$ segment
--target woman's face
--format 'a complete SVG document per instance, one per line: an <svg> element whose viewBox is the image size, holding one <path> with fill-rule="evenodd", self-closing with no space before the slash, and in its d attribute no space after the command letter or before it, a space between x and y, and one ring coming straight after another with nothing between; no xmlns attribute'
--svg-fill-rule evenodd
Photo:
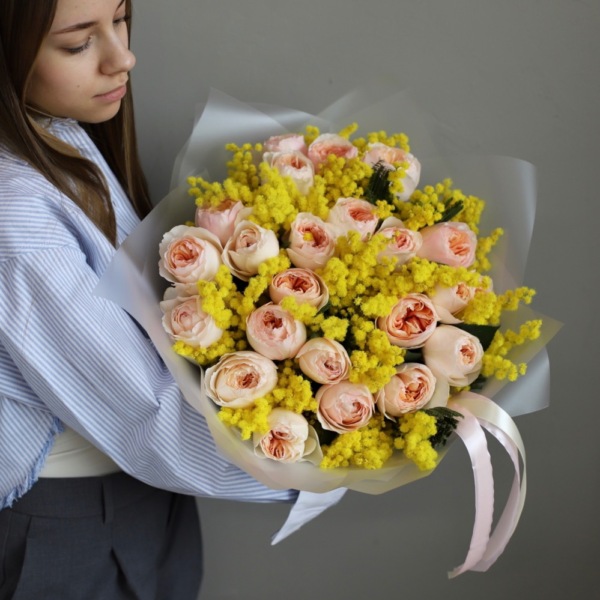
<svg viewBox="0 0 600 600"><path fill-rule="evenodd" d="M53 116L71 118L82 122L95 123L106 121L115 115L127 90L128 73L135 64L135 57L128 48L128 30L125 0L58 0L56 14L49 33L43 42L33 67L26 95L27 104Z"/></svg>

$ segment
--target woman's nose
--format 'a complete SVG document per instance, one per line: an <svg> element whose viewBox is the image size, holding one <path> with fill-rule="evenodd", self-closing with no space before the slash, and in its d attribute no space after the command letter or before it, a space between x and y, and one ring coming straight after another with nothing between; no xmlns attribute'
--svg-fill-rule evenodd
<svg viewBox="0 0 600 600"><path fill-rule="evenodd" d="M137 62L135 56L128 47L128 40L123 38L123 36L116 35L113 39L108 40L104 52L102 59L101 69L103 73L108 75L131 71Z"/></svg>

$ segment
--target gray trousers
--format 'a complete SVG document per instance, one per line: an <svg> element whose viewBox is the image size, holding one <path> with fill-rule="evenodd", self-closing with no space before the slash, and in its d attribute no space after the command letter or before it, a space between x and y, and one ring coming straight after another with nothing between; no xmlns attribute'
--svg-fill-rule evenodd
<svg viewBox="0 0 600 600"><path fill-rule="evenodd" d="M202 555L200 526L194 498L152 488L122 473L102 477L51 479L40 479L28 493L10 508L0 511L0 600L197 600L202 575Z"/></svg>

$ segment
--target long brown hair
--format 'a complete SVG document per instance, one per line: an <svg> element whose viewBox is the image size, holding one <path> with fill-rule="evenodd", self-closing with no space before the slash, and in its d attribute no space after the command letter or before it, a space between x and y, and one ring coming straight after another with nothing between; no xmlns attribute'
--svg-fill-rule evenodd
<svg viewBox="0 0 600 600"><path fill-rule="evenodd" d="M61 191L78 205L114 245L116 241L116 224L114 211L107 185L99 169L70 146L52 136L32 118L26 105L27 86L33 65L43 40L49 31L55 15L58 0L0 0L0 143L33 166ZM123 187L139 217L145 216L152 208L146 183L139 160L135 130L132 96L130 87L117 115L107 122L95 124L82 124L104 157ZM126 0L126 13L131 14L131 0Z"/></svg>

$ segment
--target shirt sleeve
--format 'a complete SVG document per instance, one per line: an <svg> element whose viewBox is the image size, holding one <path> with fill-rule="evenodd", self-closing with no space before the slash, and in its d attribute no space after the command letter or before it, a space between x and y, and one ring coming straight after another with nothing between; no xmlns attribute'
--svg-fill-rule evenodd
<svg viewBox="0 0 600 600"><path fill-rule="evenodd" d="M186 402L150 341L130 316L113 303L92 294L99 278L74 236L75 229L53 220L53 239L71 239L70 243L39 247L32 243L33 250L0 260L0 281L5 297L0 306L0 340L18 369L24 401L33 393L49 411L108 455L125 471L150 485L182 493L252 501L290 501L297 495L293 490L273 490L264 486L221 457L215 447L203 417Z"/></svg>

